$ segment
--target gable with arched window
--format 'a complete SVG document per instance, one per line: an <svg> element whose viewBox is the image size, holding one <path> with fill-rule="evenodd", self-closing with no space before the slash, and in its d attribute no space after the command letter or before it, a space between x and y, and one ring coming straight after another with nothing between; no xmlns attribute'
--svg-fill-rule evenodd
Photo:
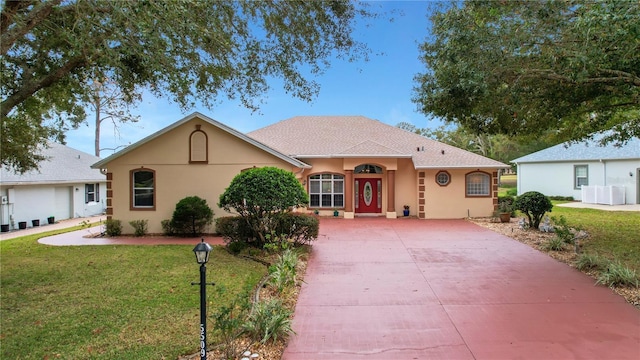
<svg viewBox="0 0 640 360"><path fill-rule="evenodd" d="M156 201L155 197L156 191L155 170L145 168L141 168L130 171L131 188L131 202L130 206L131 210L155 210Z"/></svg>
<svg viewBox="0 0 640 360"><path fill-rule="evenodd" d="M189 143L189 150L190 148L189 157L190 155L189 162L192 163L208 163L208 137L206 133L202 131L200 125L196 125L196 130L190 134Z"/></svg>

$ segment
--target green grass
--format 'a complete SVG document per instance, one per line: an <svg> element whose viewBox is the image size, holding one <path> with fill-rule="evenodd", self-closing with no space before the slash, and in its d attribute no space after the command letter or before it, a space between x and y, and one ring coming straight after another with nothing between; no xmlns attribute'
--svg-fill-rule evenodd
<svg viewBox="0 0 640 360"><path fill-rule="evenodd" d="M515 186L512 187L504 184L498 188L498 195L499 197L503 197L509 195L509 192L512 192L512 196L515 196L517 190Z"/></svg>
<svg viewBox="0 0 640 360"><path fill-rule="evenodd" d="M501 175L500 178L500 183L505 187L515 187L517 183L517 175L515 174L508 174L506 175Z"/></svg>
<svg viewBox="0 0 640 360"><path fill-rule="evenodd" d="M193 353L198 350L199 322L199 288L190 284L199 280L199 272L191 246L177 245L145 246L94 246L56 247L37 244L37 238L65 231L54 231L0 242L1 265L0 314L0 339L2 343L0 359L41 359L45 358L82 359L174 359L181 355ZM231 256L222 248L214 247L207 269L208 280L225 287L226 291L219 293L208 287L208 314L212 314L218 305L228 302L247 285L254 286L267 272L265 266L248 260Z"/></svg>
<svg viewBox="0 0 640 360"><path fill-rule="evenodd" d="M565 208L557 206L560 202L553 201L554 206L550 215L557 216L561 215L565 217L568 225L572 227L579 227L589 232L589 237L581 241L582 252L597 255L613 261L617 261L636 272L640 272L640 237L637 232L640 227L640 213L636 212L614 211L607 211L592 209Z"/></svg>

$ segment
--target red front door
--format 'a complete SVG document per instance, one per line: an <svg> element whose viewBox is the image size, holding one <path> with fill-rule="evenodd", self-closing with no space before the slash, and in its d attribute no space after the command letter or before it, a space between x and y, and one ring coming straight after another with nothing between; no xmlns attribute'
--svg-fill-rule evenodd
<svg viewBox="0 0 640 360"><path fill-rule="evenodd" d="M371 178L364 178L362 179L356 179L356 196L357 200L356 213L381 213L381 179Z"/></svg>

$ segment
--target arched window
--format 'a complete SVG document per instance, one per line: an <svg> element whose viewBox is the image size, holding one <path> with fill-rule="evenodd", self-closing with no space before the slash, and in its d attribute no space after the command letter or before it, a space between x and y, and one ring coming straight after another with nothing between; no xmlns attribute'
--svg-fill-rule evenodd
<svg viewBox="0 0 640 360"><path fill-rule="evenodd" d="M344 207L344 176L336 174L318 174L309 176L309 185L310 207L315 208L340 208Z"/></svg>
<svg viewBox="0 0 640 360"><path fill-rule="evenodd" d="M197 125L195 131L191 133L190 138L190 163L208 163L208 140L207 135L204 131L200 130L200 125Z"/></svg>
<svg viewBox="0 0 640 360"><path fill-rule="evenodd" d="M155 171L150 169L140 168L142 169L131 170L131 210L155 210L155 195L156 191L155 184Z"/></svg>
<svg viewBox="0 0 640 360"><path fill-rule="evenodd" d="M360 174L365 173L363 174L369 173L382 174L383 172L382 167L370 164L368 164L358 165L354 170L354 174Z"/></svg>
<svg viewBox="0 0 640 360"><path fill-rule="evenodd" d="M466 180L466 196L471 197L487 197L491 195L491 176L487 173L479 171L475 171L477 172L468 173L465 178Z"/></svg>

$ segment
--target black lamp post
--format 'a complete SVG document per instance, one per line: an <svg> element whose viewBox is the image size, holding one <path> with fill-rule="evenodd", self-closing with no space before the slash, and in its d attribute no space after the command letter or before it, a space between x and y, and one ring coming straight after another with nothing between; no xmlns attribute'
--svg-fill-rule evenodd
<svg viewBox="0 0 640 360"><path fill-rule="evenodd" d="M206 284L206 263L208 262L210 253L213 248L207 243L205 243L203 237L200 243L197 244L193 250L195 254L197 262L200 266L200 306L201 310L200 319L200 360L206 360L206 343ZM194 285L198 283L191 283Z"/></svg>

